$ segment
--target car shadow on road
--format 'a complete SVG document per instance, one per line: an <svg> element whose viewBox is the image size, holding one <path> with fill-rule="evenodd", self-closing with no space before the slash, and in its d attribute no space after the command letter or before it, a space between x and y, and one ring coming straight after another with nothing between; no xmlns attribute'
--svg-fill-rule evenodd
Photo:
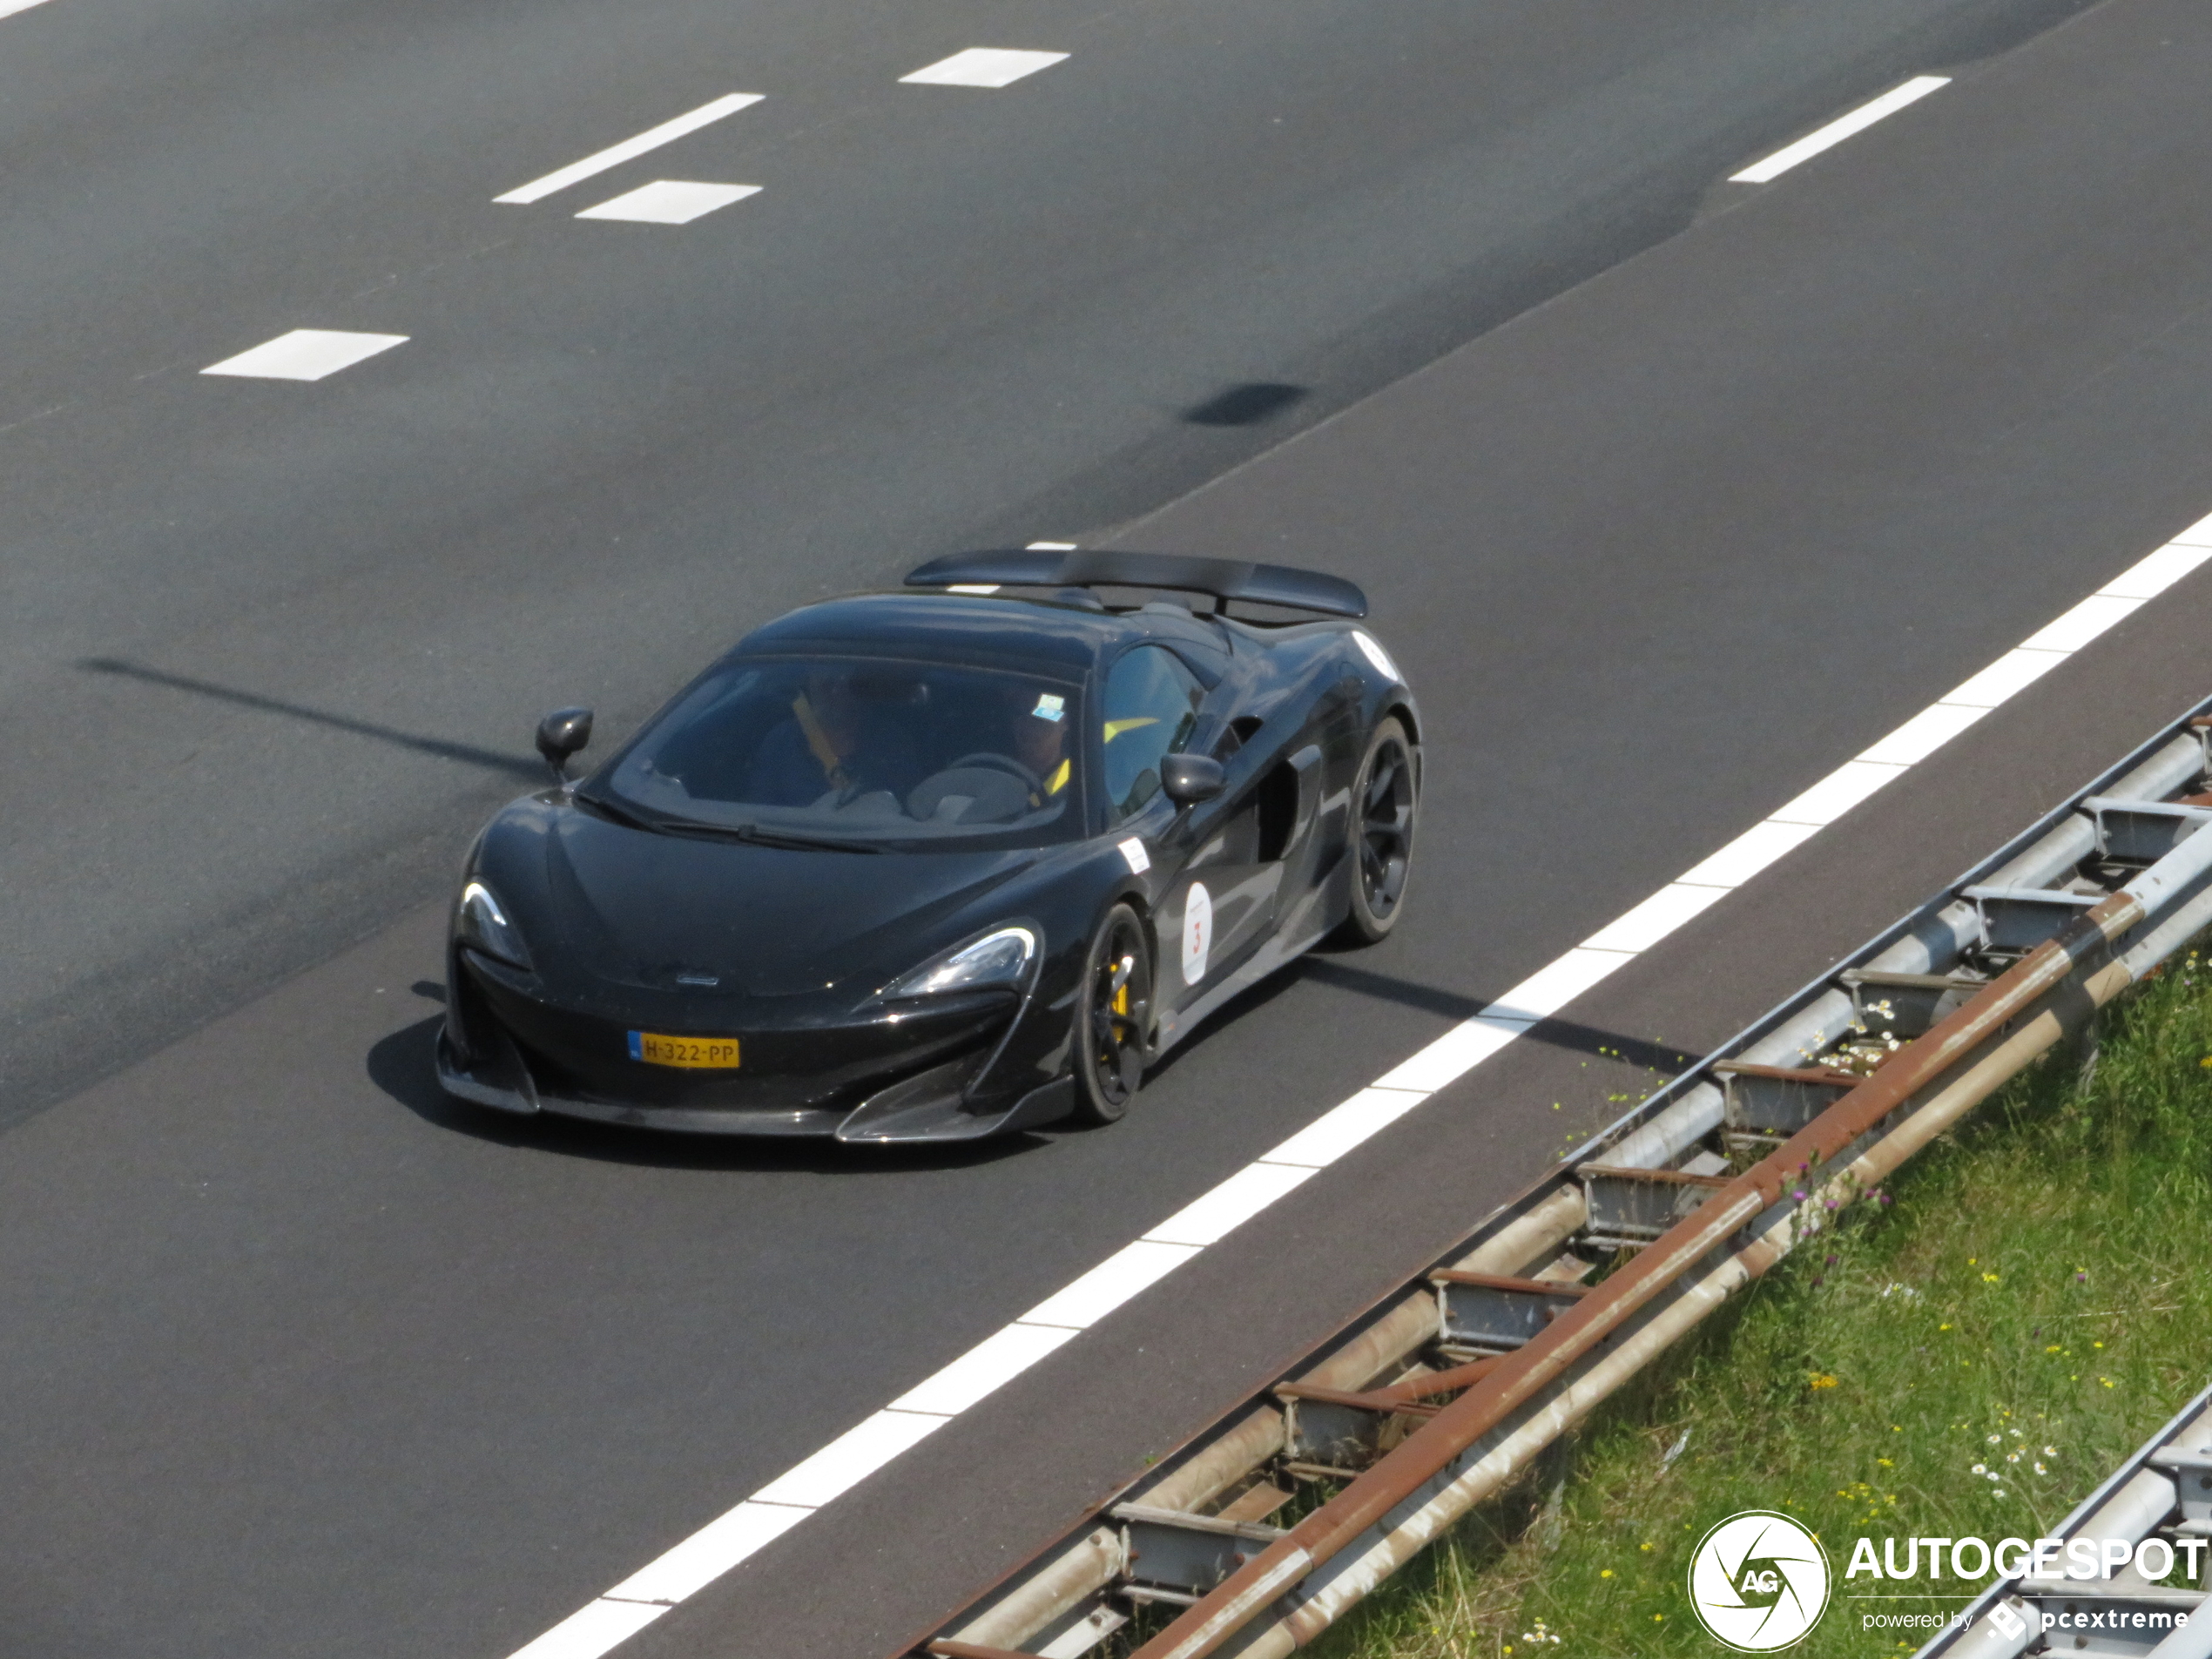
<svg viewBox="0 0 2212 1659"><path fill-rule="evenodd" d="M84 671L124 678L262 713L271 714L368 738L438 759L459 762L533 784L543 784L545 775L543 762L460 742L400 729L188 676L163 671L118 658L82 658L76 665Z"/></svg>
<svg viewBox="0 0 2212 1659"><path fill-rule="evenodd" d="M1213 1011L1180 1038L1170 1052L1145 1072L1144 1087L1149 1088L1193 1054L1204 1051L1217 1038L1291 988L1300 980L1302 963L1277 972ZM1141 1097L1134 1110L1143 1109Z"/></svg>
<svg viewBox="0 0 2212 1659"><path fill-rule="evenodd" d="M1359 968L1325 957L1308 957L1300 965L1302 975L1329 986L1462 1022L1491 1006L1491 1001ZM1637 1068L1670 1076L1689 1069L1697 1056L1662 1043L1556 1017L1539 1021L1524 1035L1529 1040L1592 1057L1620 1061Z"/></svg>
<svg viewBox="0 0 2212 1659"><path fill-rule="evenodd" d="M446 1094L435 1078L435 1047L442 1016L432 1015L374 1043L366 1055L366 1073L385 1095L438 1129L505 1146L530 1149L556 1156L655 1168L830 1173L864 1176L958 1169L995 1162L1049 1145L1047 1136L1021 1133L971 1143L882 1148L849 1145L827 1140L695 1136L617 1127L556 1116L517 1116L458 1100Z"/></svg>

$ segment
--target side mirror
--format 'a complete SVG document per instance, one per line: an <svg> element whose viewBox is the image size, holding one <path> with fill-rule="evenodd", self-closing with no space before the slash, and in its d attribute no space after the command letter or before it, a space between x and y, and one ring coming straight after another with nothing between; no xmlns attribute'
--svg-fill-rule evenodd
<svg viewBox="0 0 2212 1659"><path fill-rule="evenodd" d="M557 710L545 716L537 727L535 745L551 770L556 784L566 784L565 761L589 744L593 725L593 711L588 708L574 707Z"/></svg>
<svg viewBox="0 0 2212 1659"><path fill-rule="evenodd" d="M1161 772L1163 792L1179 807L1186 807L1215 799L1225 789L1225 773L1220 762L1210 757L1197 754L1177 754L1163 758Z"/></svg>

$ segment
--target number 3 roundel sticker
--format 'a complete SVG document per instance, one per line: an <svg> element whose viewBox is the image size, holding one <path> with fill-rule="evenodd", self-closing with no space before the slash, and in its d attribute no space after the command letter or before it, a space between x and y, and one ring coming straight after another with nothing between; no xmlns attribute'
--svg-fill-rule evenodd
<svg viewBox="0 0 2212 1659"><path fill-rule="evenodd" d="M1194 985L1204 976L1211 946L1213 927L1210 894L1204 885L1193 882L1185 902L1181 945L1182 975L1185 985Z"/></svg>

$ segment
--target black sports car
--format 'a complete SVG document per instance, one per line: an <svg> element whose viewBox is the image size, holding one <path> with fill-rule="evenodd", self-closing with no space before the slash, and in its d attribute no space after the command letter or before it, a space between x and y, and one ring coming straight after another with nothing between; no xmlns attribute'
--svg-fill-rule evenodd
<svg viewBox="0 0 2212 1659"><path fill-rule="evenodd" d="M1062 1120L1119 1118L1150 1064L1223 1003L1332 934L1356 942L1383 938L1402 914L1420 788L1419 723L1411 693L1384 648L1354 624L1367 603L1349 582L1279 567L1148 554L1026 551L941 558L907 577L910 591L865 594L804 607L744 638L581 783L566 782L565 762L589 740L590 711L556 711L537 734L556 783L505 807L476 841L453 914L439 1076L448 1092L489 1107L664 1129L880 1143L965 1139ZM1211 595L1210 610L1163 600L1109 608L1094 589ZM1282 624L1231 618L1231 604L1309 613Z"/></svg>

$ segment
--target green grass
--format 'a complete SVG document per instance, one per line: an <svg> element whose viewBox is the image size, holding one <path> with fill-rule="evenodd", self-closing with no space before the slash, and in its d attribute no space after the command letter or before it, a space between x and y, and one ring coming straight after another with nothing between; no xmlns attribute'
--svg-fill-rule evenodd
<svg viewBox="0 0 2212 1659"><path fill-rule="evenodd" d="M1722 1654L1690 1615L1682 1587L1690 1550L1710 1525L1743 1508L1777 1508L1800 1517L1829 1544L1838 1597L1799 1655L1891 1654L1925 1639L1862 1631L1850 1594L1936 1588L1841 1581L1857 1535L2034 1536L2047 1531L2212 1375L2212 986L2195 952L2105 1015L2101 1056L2085 1082L2076 1054L2054 1054L1900 1171L1889 1190L1853 1205L1844 1225L1800 1249L1593 1419L1518 1489L1480 1513L1317 1644L1321 1659L1464 1659L1467 1656ZM1894 1610L1949 1611L1969 1598L1875 1604Z"/></svg>

